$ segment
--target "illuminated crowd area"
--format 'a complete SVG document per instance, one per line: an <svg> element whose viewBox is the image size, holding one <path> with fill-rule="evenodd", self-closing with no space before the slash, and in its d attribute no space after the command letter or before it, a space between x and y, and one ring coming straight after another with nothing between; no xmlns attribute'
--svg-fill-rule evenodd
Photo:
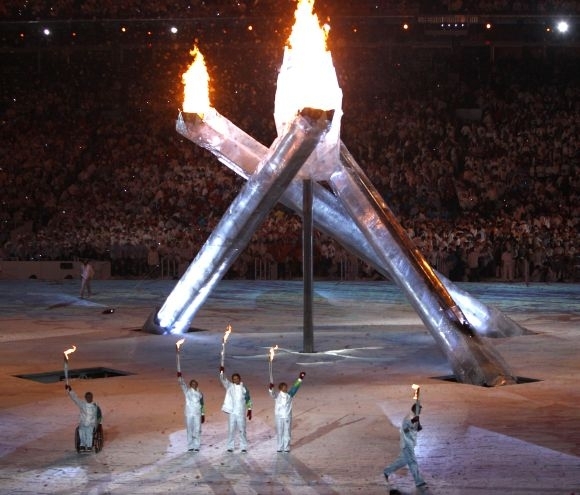
<svg viewBox="0 0 580 495"><path fill-rule="evenodd" d="M211 99L217 110L268 147L275 137L273 110L276 79L292 17L293 1L273 12L275 2L192 2L186 11L153 2L145 12L132 12L130 2L82 2L56 2L52 11L10 1L1 3L2 23L1 65L0 146L7 151L0 156L0 260L66 260L84 258L111 260L114 277L140 277L152 272L147 260L152 251L177 264L191 261L239 190L242 180L174 131L182 99L181 75L190 62L189 52L195 40L205 54L211 78ZM437 269L454 280L502 280L502 253L515 264L515 279L525 278L524 261L528 262L530 281L575 281L579 279L578 201L578 50L575 43L574 2L538 2L529 23L451 26L421 21L420 15L437 15L422 6L430 2L404 2L409 11L401 12L402 2L379 2L393 7L383 18L371 2L357 2L357 11L319 1L317 10L328 8L331 25L330 46L344 96L342 138L427 258ZM274 265L277 278L301 277L301 219L280 207L271 214L227 276L254 279L256 263ZM343 277L345 265L354 266L352 278L376 278L374 271L351 257L332 239L315 234L316 276ZM452 9L449 2L441 2L440 16L465 15L467 5L480 4L480 11L525 18L514 1L499 13L490 7L498 2L459 2L463 9ZM554 27L557 7L571 20L569 33L557 32ZM89 9L78 15L74 8Z"/></svg>
<svg viewBox="0 0 580 495"><path fill-rule="evenodd" d="M293 1L281 2L277 0L222 0L154 1L145 3L130 0L110 1L93 0L78 2L71 0L61 0L49 3L37 1L5 0L0 8L0 13L5 19L16 20L20 19L31 20L42 18L68 19L73 18L140 18L183 17L259 15L276 16L281 8L291 14L294 8ZM494 0L358 0L354 2L346 0L316 0L317 9L328 15L345 15L349 16L364 15L407 15L463 13L474 14L499 14L544 15L553 13L566 14L580 13L580 8L577 2L570 0L548 0L542 1Z"/></svg>
<svg viewBox="0 0 580 495"><path fill-rule="evenodd" d="M105 1L96 0L79 2L68 0L49 2L8 0L0 4L0 42L9 46L43 46L47 44L109 44L189 40L193 36L209 41L225 41L234 37L239 41L268 42L274 36L286 40L295 5L295 1L263 0L202 0L165 2ZM344 0L317 0L314 7L321 19L332 24L334 43L368 43L422 41L443 35L462 38L469 37L471 42L526 41L557 43L578 40L577 24L580 11L579 2L568 0L549 0L538 2L511 0L410 0L362 0L355 2Z"/></svg>

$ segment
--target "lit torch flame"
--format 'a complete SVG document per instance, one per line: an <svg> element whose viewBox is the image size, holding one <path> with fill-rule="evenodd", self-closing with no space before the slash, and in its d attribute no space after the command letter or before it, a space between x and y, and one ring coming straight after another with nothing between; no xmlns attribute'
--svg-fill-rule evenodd
<svg viewBox="0 0 580 495"><path fill-rule="evenodd" d="M71 354L76 351L76 346L73 345L72 348L67 349L69 350L64 351L64 357L67 362L69 358L69 354Z"/></svg>
<svg viewBox="0 0 580 495"><path fill-rule="evenodd" d="M209 76L203 55L196 46L190 52L194 59L188 69L182 76L182 81L184 85L184 92L183 111L189 113L195 113L199 115L203 118L204 114L210 110L211 106L209 99Z"/></svg>
<svg viewBox="0 0 580 495"><path fill-rule="evenodd" d="M69 355L76 351L76 346L73 345L72 348L67 349L63 354L64 354L64 372L66 385L68 386L69 384L68 367Z"/></svg>
<svg viewBox="0 0 580 495"><path fill-rule="evenodd" d="M273 368L272 364L275 354L275 350L279 349L278 348L278 345L274 345L276 346L270 348L269 350L269 354L268 358L269 362L269 374L270 384L273 384Z"/></svg>
<svg viewBox="0 0 580 495"><path fill-rule="evenodd" d="M224 334L222 343L225 344L227 341L232 331L232 329L231 325L228 324L226 328L226 332Z"/></svg>
<svg viewBox="0 0 580 495"><path fill-rule="evenodd" d="M176 342L176 364L178 375L179 377L181 372L180 355L180 349L183 344L185 340L184 337Z"/></svg>
<svg viewBox="0 0 580 495"><path fill-rule="evenodd" d="M414 395L413 398L414 400L418 400L419 399L420 389L420 385L414 384L413 383L411 387L414 391Z"/></svg>
<svg viewBox="0 0 580 495"><path fill-rule="evenodd" d="M232 330L232 326L228 324L226 328L226 332L225 332L222 340L221 361L221 365L222 369L224 367L225 357L225 345L227 341Z"/></svg>
<svg viewBox="0 0 580 495"><path fill-rule="evenodd" d="M276 346L270 348L269 351L269 361L272 362L274 358L275 354L275 352L278 348L278 345L274 345Z"/></svg>

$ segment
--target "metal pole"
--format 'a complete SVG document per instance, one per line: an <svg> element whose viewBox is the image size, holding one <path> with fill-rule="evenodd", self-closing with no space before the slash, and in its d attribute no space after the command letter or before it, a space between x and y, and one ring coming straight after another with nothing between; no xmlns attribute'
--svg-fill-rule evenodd
<svg viewBox="0 0 580 495"><path fill-rule="evenodd" d="M303 334L303 353L314 353L313 316L313 190L312 179L305 179L302 181L303 187L303 283L304 287Z"/></svg>

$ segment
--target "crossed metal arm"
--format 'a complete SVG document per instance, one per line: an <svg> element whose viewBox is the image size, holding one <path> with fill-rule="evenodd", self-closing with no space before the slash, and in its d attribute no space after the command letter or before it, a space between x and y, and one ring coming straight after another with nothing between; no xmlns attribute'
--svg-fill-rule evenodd
<svg viewBox="0 0 580 495"><path fill-rule="evenodd" d="M320 231L334 238L346 249L371 265L381 274L391 279L403 289L411 303L447 357L459 382L493 386L515 382L514 378L501 358L481 337L522 335L526 330L495 309L487 307L434 271L409 238L342 142L339 161L329 179L335 194L313 181L313 200L312 209L314 225ZM159 311L151 315L143 328L154 333L181 333L185 331L214 286L237 257L259 225L248 235L249 229L232 250L231 221L232 210L243 217L265 217L277 200L302 216L302 181L294 174L280 194L268 194L269 186L258 177L271 151L212 109L203 116L179 114L176 130L189 140L210 151L224 164L254 185L245 188L235 200L235 208L231 207ZM252 205L246 201L254 187L262 187L270 199L268 204ZM216 250L228 250L225 263L218 266L203 260L203 252L215 254Z"/></svg>

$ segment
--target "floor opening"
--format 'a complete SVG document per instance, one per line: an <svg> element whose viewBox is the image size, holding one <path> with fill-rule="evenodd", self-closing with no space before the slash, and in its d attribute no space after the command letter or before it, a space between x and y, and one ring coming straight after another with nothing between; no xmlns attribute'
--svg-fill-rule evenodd
<svg viewBox="0 0 580 495"><path fill-rule="evenodd" d="M543 380L538 379L518 376L516 376L516 385L528 383L538 382ZM455 376L456 375L445 375L447 376L434 377L432 378L439 380L463 384L457 380Z"/></svg>
<svg viewBox="0 0 580 495"><path fill-rule="evenodd" d="M90 368L72 369L68 371L69 380L76 379L87 380L132 375L133 373L102 367L94 367ZM57 371L29 374L13 375L16 377L30 380L42 383L53 383L60 382L65 380L64 371L62 370Z"/></svg>

